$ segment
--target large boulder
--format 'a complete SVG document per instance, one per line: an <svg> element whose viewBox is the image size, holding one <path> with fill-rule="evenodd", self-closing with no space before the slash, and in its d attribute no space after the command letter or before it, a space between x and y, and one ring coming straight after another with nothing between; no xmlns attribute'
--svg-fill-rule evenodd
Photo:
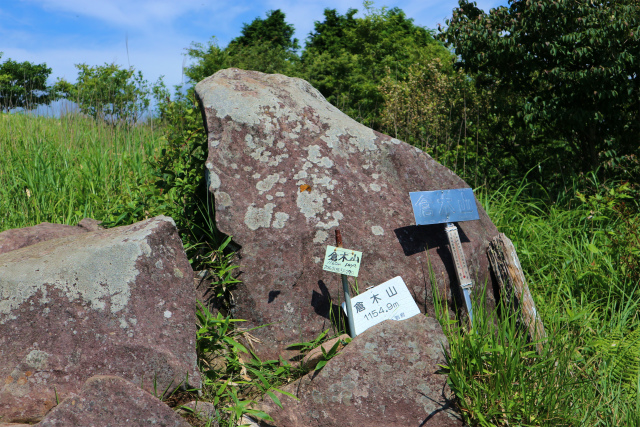
<svg viewBox="0 0 640 427"><path fill-rule="evenodd" d="M435 318L418 315L403 321L388 320L372 327L357 337L339 354L330 360L319 373L313 372L284 388L300 400L282 396L282 408L266 399L261 408L272 416L277 427L431 427L463 426L453 403L452 394L446 382L446 374L438 374L440 364L445 364L443 349L447 341Z"/></svg>
<svg viewBox="0 0 640 427"><path fill-rule="evenodd" d="M195 347L195 293L193 285L193 274L172 218L157 217L129 226L83 233L46 241L0 255L0 420L7 422L36 422L59 401L78 391L86 380L95 375L117 375L143 387L147 391L160 393L173 390L186 380L193 386L200 386Z"/></svg>
<svg viewBox="0 0 640 427"><path fill-rule="evenodd" d="M56 407L39 423L36 427L68 427L72 426L121 427L191 427L188 423L159 399L128 381L116 376L96 376L87 380L81 390L69 396Z"/></svg>
<svg viewBox="0 0 640 427"><path fill-rule="evenodd" d="M77 226L74 226L44 222L35 226L8 230L0 233L0 254L38 243L44 241L72 235L81 234L99 229L99 222L85 217Z"/></svg>
<svg viewBox="0 0 640 427"><path fill-rule="evenodd" d="M251 332L263 342L256 344L258 355L266 358L289 357L294 355L285 350L289 343L312 340L329 325L330 312L337 313L341 290L341 276L321 270L326 245L335 245L334 230L341 229L345 247L364 252L357 285L361 289L378 285L396 276L403 278L423 312L433 313L432 279L436 281L440 294L451 298L450 283L457 287L457 280L443 225L416 226L408 192L469 187L464 181L421 150L359 124L328 103L319 92L304 80L227 68L204 80L196 86L208 135L209 153L206 163L210 190L215 196L216 223L220 231L233 236L234 242L239 245L242 284L234 295L237 303L233 316L249 321L247 327L270 325ZM464 251L478 290L488 282L491 299L491 280L486 249L489 241L499 232L478 203L480 219L458 224Z"/></svg>

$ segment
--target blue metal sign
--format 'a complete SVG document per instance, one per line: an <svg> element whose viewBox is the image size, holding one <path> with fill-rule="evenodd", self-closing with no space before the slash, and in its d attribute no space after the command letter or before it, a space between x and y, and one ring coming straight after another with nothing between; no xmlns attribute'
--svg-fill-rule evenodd
<svg viewBox="0 0 640 427"><path fill-rule="evenodd" d="M463 189L439 190L434 191L410 192L410 196L416 223L418 225L423 225L456 222L474 220L478 220L479 216L476 205L474 194L472 188L465 188Z"/></svg>

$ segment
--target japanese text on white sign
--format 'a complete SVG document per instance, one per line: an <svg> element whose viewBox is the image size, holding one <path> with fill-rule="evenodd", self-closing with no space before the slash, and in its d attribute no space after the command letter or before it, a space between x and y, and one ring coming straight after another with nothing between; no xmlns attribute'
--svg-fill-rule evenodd
<svg viewBox="0 0 640 427"><path fill-rule="evenodd" d="M357 335L363 332L369 328L385 320L404 320L420 313L419 309L406 285L400 276L394 278L359 295L351 298L354 318L355 334ZM346 312L346 307L343 302L342 307Z"/></svg>
<svg viewBox="0 0 640 427"><path fill-rule="evenodd" d="M328 246L326 252L323 266L323 270L355 277L358 276L362 256L362 252L342 248L338 248L333 246Z"/></svg>

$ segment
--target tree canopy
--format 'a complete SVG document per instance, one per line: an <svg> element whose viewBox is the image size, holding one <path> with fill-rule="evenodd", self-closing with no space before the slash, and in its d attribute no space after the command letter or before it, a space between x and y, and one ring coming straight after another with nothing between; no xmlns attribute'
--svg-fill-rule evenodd
<svg viewBox="0 0 640 427"><path fill-rule="evenodd" d="M341 15L334 9L325 9L324 14L324 21L315 23L315 30L309 36L305 50L302 55L302 64L304 77L321 91L328 100L351 116L372 127L379 128L380 122L380 114L384 101L379 87L388 69L392 71L394 78L401 79L406 78L410 65L416 62L429 61L437 57L446 62L452 56L439 42L434 39L431 31L417 25L398 8L386 9L374 9L371 2L365 2L365 12L363 18L356 17L357 9L349 9L345 15Z"/></svg>
<svg viewBox="0 0 640 427"><path fill-rule="evenodd" d="M297 39L293 38L295 27L285 21L285 14L279 10L273 10L266 13L266 20L258 17L249 24L244 25L240 36L233 39L226 48L219 48L214 36L206 45L199 43L193 43L187 50L187 55L196 61L185 69L185 73L193 82L197 82L209 76L222 69L231 67L254 70L269 73L281 73L289 75L296 75L299 59L295 52L300 47Z"/></svg>
<svg viewBox="0 0 640 427"><path fill-rule="evenodd" d="M136 122L148 107L150 102L149 97L151 91L148 86L148 82L143 77L141 72L137 72L132 68L124 69L116 64L106 64L99 66L89 66L85 64L76 64L78 72L77 82L72 85L63 80L59 80L55 86L67 93L68 97L77 102L81 111L92 117L110 121Z"/></svg>
<svg viewBox="0 0 640 427"><path fill-rule="evenodd" d="M51 68L48 68L45 63L41 64L34 64L28 61L20 62L9 59L0 64L0 109L7 111L14 108L20 108L31 109L40 104L47 103L51 100L51 95L47 83L47 79L51 73Z"/></svg>
<svg viewBox="0 0 640 427"><path fill-rule="evenodd" d="M567 143L554 146L563 154L574 156L576 166L584 171L595 169L607 155L616 157L636 150L640 141L640 80L638 74L640 59L640 8L635 0L604 1L598 2L579 0L511 0L509 7L499 7L486 14L472 2L460 0L442 37L461 59L460 66L470 73L478 73L480 84L491 87L504 98L511 97L511 102L496 102L495 106L518 122L539 141L563 140Z"/></svg>

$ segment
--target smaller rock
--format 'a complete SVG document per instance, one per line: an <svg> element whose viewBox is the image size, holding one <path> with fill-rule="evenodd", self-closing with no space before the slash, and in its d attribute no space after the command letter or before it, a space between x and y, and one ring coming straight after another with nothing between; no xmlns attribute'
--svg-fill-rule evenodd
<svg viewBox="0 0 640 427"><path fill-rule="evenodd" d="M94 376L86 381L81 391L76 395L71 395L49 412L43 420L35 426L40 427L83 426L118 427L147 427L151 425L159 427L190 427L190 425L164 403L149 393L139 388L132 383L122 378L114 376Z"/></svg>
<svg viewBox="0 0 640 427"><path fill-rule="evenodd" d="M262 426L294 427L460 427L464 424L456 411L452 393L447 384L446 375L439 373L441 365L445 363L443 349L446 339L437 321L422 314L403 321L387 320L372 327L356 337L337 355L330 360L320 371L312 372L297 381L286 386L284 390L295 395L300 400L295 400L285 395L281 396L282 408L266 398L259 407L274 419L273 423L260 421Z"/></svg>
<svg viewBox="0 0 640 427"><path fill-rule="evenodd" d="M351 339L348 334L343 334L338 337L330 340L317 347L312 350L303 358L302 365L305 369L310 371L316 368L316 367L321 360L323 360L324 355L322 350L323 348L325 353L329 352L337 342L341 342L338 348L339 352Z"/></svg>

